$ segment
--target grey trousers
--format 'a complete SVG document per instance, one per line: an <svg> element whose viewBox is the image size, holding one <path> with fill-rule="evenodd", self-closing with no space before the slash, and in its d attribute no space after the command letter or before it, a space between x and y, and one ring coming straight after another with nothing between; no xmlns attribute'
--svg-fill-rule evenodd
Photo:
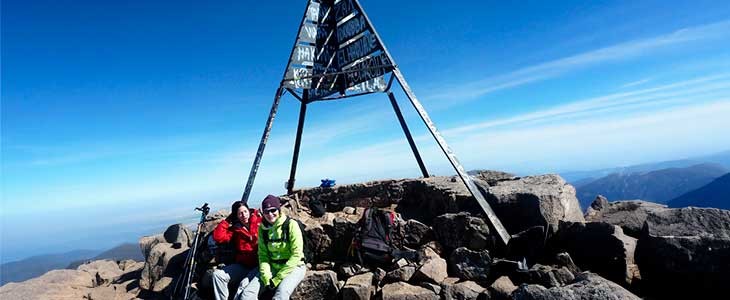
<svg viewBox="0 0 730 300"><path fill-rule="evenodd" d="M216 300L228 300L229 294L229 284L232 282L238 286L234 299L235 300L241 299L241 295L245 287L246 287L252 282L258 282L258 268L256 267L250 269L243 266L243 265L234 263L223 268L215 270L213 274L213 281L214 295Z"/></svg>
<svg viewBox="0 0 730 300"><path fill-rule="evenodd" d="M283 279L276 289L275 293L272 300L288 300L296 288L306 275L306 265L301 265L295 269ZM241 295L241 300L257 300L260 293L262 284L261 281L258 277L256 279L251 281L244 289Z"/></svg>

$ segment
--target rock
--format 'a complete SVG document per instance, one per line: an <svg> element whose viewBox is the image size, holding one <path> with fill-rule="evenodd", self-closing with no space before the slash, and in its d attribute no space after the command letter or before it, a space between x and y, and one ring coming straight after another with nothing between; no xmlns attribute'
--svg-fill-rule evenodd
<svg viewBox="0 0 730 300"><path fill-rule="evenodd" d="M192 231L186 227L182 224L176 224L168 227L165 231L163 235L166 242L175 245L176 248L178 244L181 247L188 247L192 244L193 235Z"/></svg>
<svg viewBox="0 0 730 300"><path fill-rule="evenodd" d="M575 279L573 275L567 268L555 269L550 266L543 265L539 264L535 264L530 269L528 273L528 283L534 283L539 284L546 287L557 287L569 284Z"/></svg>
<svg viewBox="0 0 730 300"><path fill-rule="evenodd" d="M357 228L357 219L350 219L338 216L332 220L332 226L323 224L322 227L331 241L330 247L326 248L330 254L326 257L334 258L335 254L340 255L344 253L347 253L354 234Z"/></svg>
<svg viewBox="0 0 730 300"><path fill-rule="evenodd" d="M567 252L561 252L556 255L556 262L557 262L559 266L565 267L571 272L575 275L576 275L582 272L581 271L579 267L575 264L570 256Z"/></svg>
<svg viewBox="0 0 730 300"><path fill-rule="evenodd" d="M383 280L387 273L386 272L386 271L380 268L376 268L374 272L374 282L379 283Z"/></svg>
<svg viewBox="0 0 730 300"><path fill-rule="evenodd" d="M505 300L509 299L513 291L517 289L517 288L507 276L502 276L492 283L492 284L488 289L493 300Z"/></svg>
<svg viewBox="0 0 730 300"><path fill-rule="evenodd" d="M342 289L342 300L355 300L370 299L374 291L373 282L374 274L371 272L350 277L347 281Z"/></svg>
<svg viewBox="0 0 730 300"><path fill-rule="evenodd" d="M515 175L508 173L500 171L488 170L478 170L476 171L472 171L468 172L476 178L485 182L490 186L496 185L499 181L505 181L517 179Z"/></svg>
<svg viewBox="0 0 730 300"><path fill-rule="evenodd" d="M520 257L525 258L530 261L535 261L541 256L544 250L546 242L546 234L544 226L533 226L517 234L513 234L509 242L509 255L513 257Z"/></svg>
<svg viewBox="0 0 730 300"><path fill-rule="evenodd" d="M730 292L729 280L730 276L730 211L717 209L688 207L679 209L667 209L648 213L642 235L637 243L636 258L642 275L642 293L645 288L651 293L655 293L660 297L675 297L706 298L715 293L724 294ZM686 287L670 289L666 287Z"/></svg>
<svg viewBox="0 0 730 300"><path fill-rule="evenodd" d="M184 262L187 254L187 248L174 248L172 243L159 243L152 248L143 268L140 279L140 288L150 291L161 291L168 287L169 280L163 280L163 277L175 277L183 271Z"/></svg>
<svg viewBox="0 0 730 300"><path fill-rule="evenodd" d="M465 281L454 284L446 285L447 287L442 290L442 296L444 300L478 299L480 295L487 290L473 281Z"/></svg>
<svg viewBox="0 0 730 300"><path fill-rule="evenodd" d="M87 297L90 300L122 300L135 299L137 295L129 293L124 289L113 286L104 286L100 287L92 288Z"/></svg>
<svg viewBox="0 0 730 300"><path fill-rule="evenodd" d="M559 175L549 174L550 175L530 176L517 179L497 182L494 186L479 185L485 190L486 198L509 233L520 232L534 226L547 226L547 231L550 235L558 230L559 221L583 222L584 218L577 199L574 187L564 181Z"/></svg>
<svg viewBox="0 0 730 300"><path fill-rule="evenodd" d="M404 266L402 267L391 271L386 274L383 280L385 282L392 282L401 281L406 282L410 280L416 271L416 266Z"/></svg>
<svg viewBox="0 0 730 300"><path fill-rule="evenodd" d="M347 262L336 266L338 267L334 268L336 269L338 277L347 278L360 274L365 273L370 271L368 268L364 268L364 267L358 264Z"/></svg>
<svg viewBox="0 0 730 300"><path fill-rule="evenodd" d="M426 224L431 224L434 218L445 213L456 213L464 211L470 212L476 214L482 212L474 198L461 180L456 180L452 181L450 177L431 177L408 181L403 182L404 192L404 198L398 203L398 212L404 216L404 219L416 219Z"/></svg>
<svg viewBox="0 0 730 300"><path fill-rule="evenodd" d="M20 299L27 300L64 299L82 299L88 295L89 291L94 285L94 277L89 273L84 271L63 269L65 270L52 270L38 277L19 283L8 283L0 287L0 299Z"/></svg>
<svg viewBox="0 0 730 300"><path fill-rule="evenodd" d="M453 251L449 258L449 273L465 280L473 280L486 281L488 277L492 260L487 250L478 251L473 251L464 247L460 247Z"/></svg>
<svg viewBox="0 0 730 300"><path fill-rule="evenodd" d="M588 209L585 218L587 222L602 222L614 225L620 226L623 230L625 234L635 238L639 238L641 233L642 228L648 214L654 212L662 211L668 209L666 205L638 200L620 201L609 203L605 203L603 198L599 197L594 202L595 205Z"/></svg>
<svg viewBox="0 0 730 300"><path fill-rule="evenodd" d="M433 226L434 234L438 243L450 251L460 247L467 247L473 250L480 250L493 246L493 240L490 234L489 227L483 219L471 216L469 213L460 213L456 214L444 214L434 219Z"/></svg>
<svg viewBox="0 0 730 300"><path fill-rule="evenodd" d="M159 243L164 243L166 242L164 237L161 233L157 235L149 236L145 236L141 238L140 238L139 242L140 248L145 258L149 257L150 252L153 247Z"/></svg>
<svg viewBox="0 0 730 300"><path fill-rule="evenodd" d="M559 300L563 299L570 300L582 300L586 299L597 300L639 300L640 298L618 285L595 274L585 272L579 275L574 283L561 287L546 288L536 284L522 285L515 290L512 294L512 299L517 300Z"/></svg>
<svg viewBox="0 0 730 300"><path fill-rule="evenodd" d="M217 225L230 214L228 210L220 210L206 216L205 221L201 227L201 237L205 236L212 232ZM192 234L191 237L195 237Z"/></svg>
<svg viewBox="0 0 730 300"><path fill-rule="evenodd" d="M414 275L413 279L420 281L427 281L435 283L439 283L448 276L447 271L447 263L443 258L439 257L432 257L425 260L423 264L419 267Z"/></svg>
<svg viewBox="0 0 730 300"><path fill-rule="evenodd" d="M607 198L602 195L597 195L597 196L587 209L586 210L586 214L585 212L584 217L587 221L589 218L594 218L600 214L602 210L603 210L609 206L609 202L608 202Z"/></svg>
<svg viewBox="0 0 730 300"><path fill-rule="evenodd" d="M314 261L319 261L332 258L332 239L325 231L321 226L312 226L304 230L307 235L307 242L309 246L308 248L311 253L312 257Z"/></svg>
<svg viewBox="0 0 730 300"><path fill-rule="evenodd" d="M327 271L307 271L304 279L300 283L290 298L294 300L317 299L333 299L338 295L339 291L336 273L333 271L325 270Z"/></svg>
<svg viewBox="0 0 730 300"><path fill-rule="evenodd" d="M118 265L120 269L126 273L135 270L140 269L144 266L144 262L141 262L135 261L131 259L126 259L128 260L123 260L118 262Z"/></svg>
<svg viewBox="0 0 730 300"><path fill-rule="evenodd" d="M490 278L498 278L502 276L507 276L513 279L518 278L525 278L528 270L526 260L519 261L515 261L497 258L493 258L490 268Z"/></svg>
<svg viewBox="0 0 730 300"><path fill-rule="evenodd" d="M347 207L386 207L399 202L404 196L404 190L403 185L405 181L412 181L412 179L403 179L399 180L385 180L375 181L345 185L340 185L330 188L317 187L308 189L301 190L302 196L299 204L304 207L309 207L309 199L316 199L320 201L326 206L328 211L340 211Z"/></svg>
<svg viewBox="0 0 730 300"><path fill-rule="evenodd" d="M420 286L430 290L433 291L436 295L440 295L442 289L440 285L435 284L427 282L422 282L418 285Z"/></svg>
<svg viewBox="0 0 730 300"><path fill-rule="evenodd" d="M385 285L382 289L382 300L436 300L440 297L432 291L428 289L418 286L414 286L407 283L402 282L398 282Z"/></svg>
<svg viewBox="0 0 730 300"><path fill-rule="evenodd" d="M586 223L570 222L561 222L560 231L549 241L554 252L567 252L580 269L587 270L600 275L605 278L620 284L626 287L630 286L635 276L633 271L636 267L634 257L636 246L636 239L623 234L621 227L607 223L593 222Z"/></svg>
<svg viewBox="0 0 730 300"><path fill-rule="evenodd" d="M120 277L124 272L119 266L116 262L108 260L98 260L85 264L81 265L76 269L78 270L87 272L96 278L94 280L95 286L108 285L120 278Z"/></svg>
<svg viewBox="0 0 730 300"><path fill-rule="evenodd" d="M411 219L406 221L402 227L404 231L403 236L403 241L405 245L411 247L416 248L432 240L433 232L430 227L414 219Z"/></svg>

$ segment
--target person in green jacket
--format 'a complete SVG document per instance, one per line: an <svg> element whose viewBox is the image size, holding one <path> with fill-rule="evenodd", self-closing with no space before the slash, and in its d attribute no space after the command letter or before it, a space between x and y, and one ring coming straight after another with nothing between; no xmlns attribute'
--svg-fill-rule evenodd
<svg viewBox="0 0 730 300"><path fill-rule="evenodd" d="M263 201L261 208L264 218L259 228L258 242L259 280L254 280L248 284L242 293L242 299L246 300L258 298L259 293L266 289L273 290L274 294L272 300L288 299L303 279L307 271L304 256L303 236L298 224L295 220L291 220L280 211L281 204L279 198L269 194ZM286 223L288 230L283 230Z"/></svg>

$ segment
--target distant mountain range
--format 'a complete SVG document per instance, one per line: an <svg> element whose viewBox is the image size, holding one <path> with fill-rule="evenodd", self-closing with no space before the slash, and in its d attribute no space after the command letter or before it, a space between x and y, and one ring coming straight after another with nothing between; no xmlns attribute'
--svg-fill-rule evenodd
<svg viewBox="0 0 730 300"><path fill-rule="evenodd" d="M137 261L143 261L144 257L140 248L139 244L133 243L125 243L108 250L101 253L93 257L80 260L71 263L65 268L70 269L75 269L82 264L88 261L103 260L101 259L120 260L131 259Z"/></svg>
<svg viewBox="0 0 730 300"><path fill-rule="evenodd" d="M582 208L586 209L598 194L603 195L611 201L622 200L640 199L658 203L665 203L688 192L699 188L728 173L728 169L719 164L704 163L687 167L673 167L647 172L613 173L595 180L576 186L576 192Z"/></svg>
<svg viewBox="0 0 730 300"><path fill-rule="evenodd" d="M30 257L19 261L11 262L0 265L0 285L10 282L19 282L42 275L48 271L56 269L65 269L71 262L93 256L100 252L97 250L75 250L66 253L42 255Z"/></svg>
<svg viewBox="0 0 730 300"><path fill-rule="evenodd" d="M611 174L627 174L643 172L647 172L671 168L683 168L699 164L710 163L718 164L730 170L730 150L721 152L710 155L678 160L667 161L648 163L623 167L619 167L584 171L574 171L560 172L561 177L575 186L580 186Z"/></svg>
<svg viewBox="0 0 730 300"><path fill-rule="evenodd" d="M64 253L34 256L19 261L11 262L0 265L0 286L10 282L19 282L40 276L51 270L58 269L74 269L80 265L87 261L105 259L121 260L126 259L133 259L136 261L143 261L144 259L138 244L130 243L125 243L103 252L96 250L77 250Z"/></svg>
<svg viewBox="0 0 730 300"><path fill-rule="evenodd" d="M714 180L708 184L699 188L686 193L666 203L671 207L684 207L688 206L709 207L724 209L730 209L730 172Z"/></svg>

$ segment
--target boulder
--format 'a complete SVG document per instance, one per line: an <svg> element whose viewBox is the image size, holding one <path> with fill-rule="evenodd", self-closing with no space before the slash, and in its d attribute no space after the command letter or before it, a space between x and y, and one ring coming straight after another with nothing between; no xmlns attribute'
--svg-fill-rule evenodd
<svg viewBox="0 0 730 300"><path fill-rule="evenodd" d="M586 213L585 220L589 222L602 222L614 225L620 226L626 235L636 238L639 238L644 223L648 214L652 212L656 212L668 209L666 205L646 201L636 200L619 201L608 203L605 197L599 196L593 203Z"/></svg>
<svg viewBox="0 0 730 300"><path fill-rule="evenodd" d="M710 293L723 294L730 292L729 280L730 276L730 211L717 209L688 207L679 209L667 209L648 213L642 235L637 244L636 259L641 271L643 292L646 288L648 293L655 293L664 296L699 298L708 297ZM667 290L668 286L677 288Z"/></svg>
<svg viewBox="0 0 730 300"><path fill-rule="evenodd" d="M439 285L427 282L422 282L418 285L420 286L430 290L434 292L435 294L440 295L441 293L442 287Z"/></svg>
<svg viewBox="0 0 730 300"><path fill-rule="evenodd" d="M52 270L38 277L19 283L8 283L0 287L0 299L20 299L26 300L64 299L82 299L88 295L89 289L94 287L94 277L89 273L84 271L63 269L65 270Z"/></svg>
<svg viewBox="0 0 730 300"><path fill-rule="evenodd" d="M442 296L444 300L451 300L474 299L478 299L482 294L486 292L486 289L478 284L472 281L465 281L452 284L444 285L442 292ZM486 298L486 296L482 296L482 298Z"/></svg>
<svg viewBox="0 0 730 300"><path fill-rule="evenodd" d="M512 235L508 247L509 256L514 257L521 257L533 262L542 256L546 243L546 234L544 226L533 226L521 232Z"/></svg>
<svg viewBox="0 0 730 300"><path fill-rule="evenodd" d="M488 289L491 295L491 299L498 300L506 300L510 298L510 296L517 288L507 276L502 276L495 280L492 284Z"/></svg>
<svg viewBox="0 0 730 300"><path fill-rule="evenodd" d="M372 272L362 274L358 275L349 278L342 289L342 300L365 300L370 299L374 291L373 283L374 275Z"/></svg>
<svg viewBox="0 0 730 300"><path fill-rule="evenodd" d="M142 252L145 259L147 259L153 247L159 243L166 243L166 241L163 235L162 234L158 234L156 235L150 236L146 236L142 237L139 241L140 249Z"/></svg>
<svg viewBox="0 0 730 300"><path fill-rule="evenodd" d="M439 296L434 293L433 291L423 287L411 285L407 283L400 282L384 285L381 291L382 295L382 300L438 300Z"/></svg>
<svg viewBox="0 0 730 300"><path fill-rule="evenodd" d="M313 226L305 228L305 233L307 237L308 249L311 253L312 259L315 261L320 261L332 258L333 254L331 248L332 250L332 238L326 233L325 229L321 226Z"/></svg>
<svg viewBox="0 0 730 300"><path fill-rule="evenodd" d="M324 270L326 271L307 271L304 279L300 283L291 296L291 299L295 300L316 299L333 299L338 295L339 289L337 277L335 271Z"/></svg>
<svg viewBox="0 0 730 300"><path fill-rule="evenodd" d="M461 247L467 247L473 250L481 250L493 246L493 240L490 234L489 226L482 218L472 217L469 213L463 212L456 214L443 214L434 219L433 224L433 229L436 240L448 251Z"/></svg>
<svg viewBox="0 0 730 300"><path fill-rule="evenodd" d="M460 247L453 251L449 258L449 273L461 279L468 280L486 281L489 275L492 260L488 250L474 251L464 247Z"/></svg>
<svg viewBox="0 0 730 300"><path fill-rule="evenodd" d="M568 252L562 252L557 254L555 259L558 265L562 267L566 267L569 271L576 275L581 272L580 268L576 265L570 256Z"/></svg>
<svg viewBox="0 0 730 300"><path fill-rule="evenodd" d="M474 198L464 184L459 178L445 177L431 177L407 181L403 182L404 192L404 197L398 204L398 212L402 214L405 219L417 219L427 224L431 224L434 218L445 213L456 213L465 211L477 214L482 212Z"/></svg>
<svg viewBox="0 0 730 300"><path fill-rule="evenodd" d="M418 221L413 219L408 219L401 227L403 231L401 234L404 245L414 248L416 248L432 240L433 232L429 226L422 223Z"/></svg>
<svg viewBox="0 0 730 300"><path fill-rule="evenodd" d="M551 239L550 243L554 253L563 252L570 253L570 257L580 269L590 271L626 287L630 286L636 276L635 272L637 268L634 259L634 255L636 247L636 239L623 234L623 230L618 226L600 222L590 222L586 223L576 222L561 222L560 229L556 235Z"/></svg>
<svg viewBox="0 0 730 300"><path fill-rule="evenodd" d="M597 300L637 300L641 299L619 285L594 274L585 272L579 275L574 283L565 286L548 288L537 284L522 285L515 290L512 294L512 299L517 300L582 300L586 299Z"/></svg>
<svg viewBox="0 0 730 300"><path fill-rule="evenodd" d="M158 292L163 290L168 287L169 283L182 272L188 248L183 247L174 249L173 244L167 243L158 243L152 248L143 268L141 273L140 282L140 288L145 290Z"/></svg>
<svg viewBox="0 0 730 300"><path fill-rule="evenodd" d="M168 227L163 234L163 236L166 242L175 245L175 247L188 247L192 244L193 235L192 231L182 224L175 224Z"/></svg>
<svg viewBox="0 0 730 300"><path fill-rule="evenodd" d="M230 214L228 210L220 210L206 216L205 221L201 227L201 237L205 236L212 232L217 225ZM192 234L191 237L195 237Z"/></svg>
<svg viewBox="0 0 730 300"><path fill-rule="evenodd" d="M395 282L400 281L407 282L412 278L416 271L416 266L403 266L403 267L393 270L387 273L383 280L385 282Z"/></svg>
<svg viewBox="0 0 730 300"><path fill-rule="evenodd" d="M448 275L447 270L447 265L446 260L440 257L430 257L424 261L422 265L417 269L413 277L414 280L421 281L426 281L434 283L439 283L445 279Z"/></svg>
<svg viewBox="0 0 730 300"><path fill-rule="evenodd" d="M97 260L84 264L80 265L76 270L84 271L94 276L94 280L95 286L104 285L108 285L120 278L123 273L125 273L116 262L108 260Z"/></svg>
<svg viewBox="0 0 730 300"><path fill-rule="evenodd" d="M546 287L557 287L572 283L576 277L565 267L559 268L554 268L550 266L538 264L534 264L525 275L526 278L520 278L522 282L532 284L539 284Z"/></svg>
<svg viewBox="0 0 730 300"><path fill-rule="evenodd" d="M565 182L558 174L523 177L518 179L496 182L492 187L481 181L477 182L484 191L488 201L508 232L513 233L523 231L534 226L546 226L548 234L557 232L559 221L583 222L584 218L573 186Z"/></svg>

